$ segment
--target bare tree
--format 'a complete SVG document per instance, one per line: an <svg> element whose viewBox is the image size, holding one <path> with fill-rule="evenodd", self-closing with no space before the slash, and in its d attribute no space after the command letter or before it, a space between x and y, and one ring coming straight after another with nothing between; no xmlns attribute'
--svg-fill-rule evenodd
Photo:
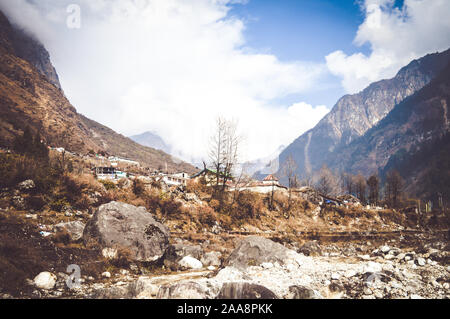
<svg viewBox="0 0 450 319"><path fill-rule="evenodd" d="M386 179L386 187L385 191L386 195L386 200L391 207L396 207L398 206L401 193L403 184L403 180L398 171L394 170L387 172Z"/></svg>
<svg viewBox="0 0 450 319"><path fill-rule="evenodd" d="M298 176L296 172L298 167L295 161L292 156L293 155L289 155L283 165L281 171L284 177L286 177L288 181L288 210L290 210L291 206L292 188L298 187Z"/></svg>
<svg viewBox="0 0 450 319"><path fill-rule="evenodd" d="M359 200L364 204L366 201L366 181L363 175L359 173L355 178L355 188L356 194Z"/></svg>
<svg viewBox="0 0 450 319"><path fill-rule="evenodd" d="M319 177L318 181L316 185L317 188L322 194L327 196L335 193L339 187L338 182L336 177L330 169L324 164L319 172Z"/></svg>
<svg viewBox="0 0 450 319"><path fill-rule="evenodd" d="M229 121L220 117L216 121L216 127L214 135L211 138L209 152L209 156L213 167L215 171L215 175L214 195L217 196L221 200L228 181L232 179L233 170L238 160L238 155L240 142L240 138L237 132L237 123L234 121Z"/></svg>
<svg viewBox="0 0 450 319"><path fill-rule="evenodd" d="M355 176L349 173L343 173L341 177L342 185L343 188L345 192L349 194L353 194L355 191Z"/></svg>
<svg viewBox="0 0 450 319"><path fill-rule="evenodd" d="M374 174L370 176L367 181L367 184L369 188L369 201L371 205L378 205L379 197L379 179L377 175L375 174Z"/></svg>

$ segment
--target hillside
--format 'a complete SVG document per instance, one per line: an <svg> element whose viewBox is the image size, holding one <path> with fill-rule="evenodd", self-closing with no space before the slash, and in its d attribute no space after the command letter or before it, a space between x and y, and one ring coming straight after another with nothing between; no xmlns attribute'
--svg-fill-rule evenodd
<svg viewBox="0 0 450 319"><path fill-rule="evenodd" d="M103 151L109 154L121 156L139 161L144 165L154 169L167 166L169 170L174 171L180 170L193 172L194 168L190 165L182 162L161 151L142 146L104 126L79 114L67 99L60 88L56 72L51 64L48 53L45 48L23 32L14 28L8 21L6 17L0 12L0 115L0 146L10 147L14 137L21 133L27 125L32 131L39 132L42 138L48 145L65 148L71 151L84 154L90 151L99 152Z"/></svg>
<svg viewBox="0 0 450 319"><path fill-rule="evenodd" d="M420 59L415 60L400 70L394 78L373 83L361 92L357 94L343 96L328 114L313 128L299 137L280 154L280 164L284 163L288 156L292 155L298 166L298 174L302 177L321 168L331 155L335 149L345 146L364 134L386 116L396 105L422 88L432 80L447 64L450 60L450 50L440 53L430 54Z"/></svg>

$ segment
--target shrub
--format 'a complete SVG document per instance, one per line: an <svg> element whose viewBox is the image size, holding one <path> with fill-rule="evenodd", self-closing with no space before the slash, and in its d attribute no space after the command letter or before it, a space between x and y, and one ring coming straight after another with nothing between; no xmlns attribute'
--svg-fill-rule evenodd
<svg viewBox="0 0 450 319"><path fill-rule="evenodd" d="M114 182L107 180L101 180L100 183L104 185L104 186L107 191L116 189L116 184Z"/></svg>
<svg viewBox="0 0 450 319"><path fill-rule="evenodd" d="M133 184L132 187L133 193L137 196L141 196L144 194L145 190L145 185L142 180L141 180L137 178L133 180Z"/></svg>
<svg viewBox="0 0 450 319"><path fill-rule="evenodd" d="M61 212L68 207L70 207L70 205L68 201L64 198L59 198L50 203L50 208L55 211L60 212Z"/></svg>
<svg viewBox="0 0 450 319"><path fill-rule="evenodd" d="M43 196L37 195L35 196L29 196L26 200L28 208L38 211L42 210L46 203L46 202Z"/></svg>

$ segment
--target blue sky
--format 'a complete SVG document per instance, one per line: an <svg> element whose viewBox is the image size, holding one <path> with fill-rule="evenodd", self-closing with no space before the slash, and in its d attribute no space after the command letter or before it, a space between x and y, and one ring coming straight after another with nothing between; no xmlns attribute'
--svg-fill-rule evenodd
<svg viewBox="0 0 450 319"><path fill-rule="evenodd" d="M256 50L270 53L275 55L281 60L286 62L299 60L320 63L325 63L325 56L336 50L342 50L348 54L359 52L370 54L370 48L367 44L360 47L354 46L353 41L359 25L364 21L365 17L357 1L347 0L342 1L320 0L287 0L283 1L259 0L251 0L247 3L234 5L229 14L237 16L247 22L244 34L247 41L246 45ZM336 76L330 74L323 79L322 86L326 87L326 90L311 90L307 95L301 94L293 94L276 100L281 104L289 104L301 99L307 99L309 103L316 105L324 104L331 108L336 103L338 99L346 93Z"/></svg>
<svg viewBox="0 0 450 319"><path fill-rule="evenodd" d="M206 159L208 140L217 116L237 119L245 140L243 161L267 156L283 145L287 145L319 122L343 95L357 93L375 81L392 77L406 64L429 53L448 49L450 45L450 0L348 0L344 1L316 0L277 1L273 0L41 0L0 0L0 7L12 21L32 33L44 43L58 72L65 94L79 112L127 136L155 130L173 149L173 153L186 160ZM69 17L68 6L79 6L79 28L72 29L67 22Z"/></svg>

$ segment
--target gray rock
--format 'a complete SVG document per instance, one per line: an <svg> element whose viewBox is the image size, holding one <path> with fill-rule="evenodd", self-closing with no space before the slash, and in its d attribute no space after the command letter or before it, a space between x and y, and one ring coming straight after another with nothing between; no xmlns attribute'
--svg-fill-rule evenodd
<svg viewBox="0 0 450 319"><path fill-rule="evenodd" d="M323 253L322 252L320 245L315 241L311 241L307 242L299 248L297 252L300 253L301 253L306 256L319 256Z"/></svg>
<svg viewBox="0 0 450 319"><path fill-rule="evenodd" d="M199 284L195 282L183 282L185 283L180 283L172 285L164 285L159 288L157 295L157 299L208 299L208 293L204 287Z"/></svg>
<svg viewBox="0 0 450 319"><path fill-rule="evenodd" d="M265 287L260 285L242 282L236 282L232 283L224 283L216 299L277 299L277 296L272 291Z"/></svg>
<svg viewBox="0 0 450 319"><path fill-rule="evenodd" d="M203 264L205 266L214 266L219 267L221 264L221 258L222 254L219 252L207 252L209 253L205 253L200 260Z"/></svg>
<svg viewBox="0 0 450 319"><path fill-rule="evenodd" d="M203 268L203 264L197 259L193 257L189 256L185 256L178 262L181 267L185 269L199 269Z"/></svg>
<svg viewBox="0 0 450 319"><path fill-rule="evenodd" d="M288 299L321 299L321 296L316 292L312 289L302 286L296 285L294 286L290 286L289 288L289 292L286 297Z"/></svg>
<svg viewBox="0 0 450 319"><path fill-rule="evenodd" d="M121 285L117 285L108 287L104 287L96 289L92 292L91 298L96 299L129 299L134 297L135 287L136 286L132 283L127 283L129 284Z"/></svg>
<svg viewBox="0 0 450 319"><path fill-rule="evenodd" d="M57 276L49 272L41 272L41 273L37 275L34 279L34 284L37 288L49 290L54 288L56 284L57 278Z"/></svg>
<svg viewBox="0 0 450 319"><path fill-rule="evenodd" d="M281 265L283 265L288 256L291 251L282 245L265 238L256 236L250 236L240 241L237 246L224 263L224 266L232 266L239 269L244 269L250 266L258 266L263 263L270 262L274 263L277 262Z"/></svg>
<svg viewBox="0 0 450 319"><path fill-rule="evenodd" d="M74 222L61 223L57 224L54 226L54 230L58 232L61 231L66 230L69 234L70 235L72 240L76 241L82 238L84 229L85 228L85 224L80 221L72 221Z"/></svg>
<svg viewBox="0 0 450 319"><path fill-rule="evenodd" d="M173 246L175 255L180 259L186 256L190 256L197 259L201 259L202 254L203 256L203 251L200 245L194 245L178 244L174 244Z"/></svg>
<svg viewBox="0 0 450 319"><path fill-rule="evenodd" d="M183 258L188 256L194 258L198 260L202 258L203 252L201 246L197 245L188 245L179 243L181 244L176 244L169 246L164 257L164 265L168 268L175 271L180 269L180 265L179 263Z"/></svg>
<svg viewBox="0 0 450 319"><path fill-rule="evenodd" d="M421 266L425 266L426 262L424 258L420 257L418 259L417 257L417 261L416 259L418 265Z"/></svg>
<svg viewBox="0 0 450 319"><path fill-rule="evenodd" d="M158 260L163 256L169 246L169 231L167 227L155 220L151 214L147 212L145 208L118 202L110 202L99 207L85 227L83 234L83 239L85 244L92 243L97 244L102 248L125 248L131 252L131 257L135 260L149 262Z"/></svg>

